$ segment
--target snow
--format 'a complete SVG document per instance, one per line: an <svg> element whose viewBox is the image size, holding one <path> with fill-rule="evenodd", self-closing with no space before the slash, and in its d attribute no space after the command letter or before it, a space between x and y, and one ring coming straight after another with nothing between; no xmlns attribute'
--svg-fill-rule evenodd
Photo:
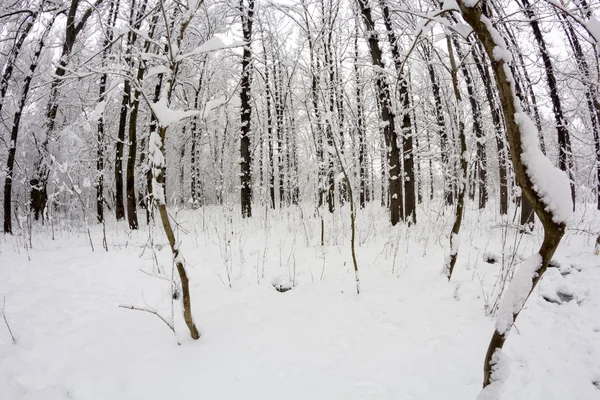
<svg viewBox="0 0 600 400"><path fill-rule="evenodd" d="M596 17L592 16L585 24L589 32L593 35L593 39L594 39L597 45L600 45L600 22Z"/></svg>
<svg viewBox="0 0 600 400"><path fill-rule="evenodd" d="M459 34L464 38L467 38L473 31L470 25L466 24L466 23L459 22L451 25L452 30L453 30Z"/></svg>
<svg viewBox="0 0 600 400"><path fill-rule="evenodd" d="M540 254L536 253L523 262L512 280L508 290L502 299L498 312L496 324L496 330L502 334L510 330L514 322L513 315L522 309L526 301L532 286L532 278L537 276L542 263L542 258Z"/></svg>
<svg viewBox="0 0 600 400"><path fill-rule="evenodd" d="M165 65L159 65L151 68L149 70L146 77L147 78L160 74L170 74L170 72L169 68Z"/></svg>
<svg viewBox="0 0 600 400"><path fill-rule="evenodd" d="M562 171L554 166L550 160L542 153L539 147L538 132L530 118L524 112L519 112L515 114L515 120L519 126L523 151L521 157L522 162L526 167L528 176L534 185L534 190L540 195L543 202L546 206L546 210L552 214L553 221L557 223L567 223L572 216L573 205L570 190L570 184L567 175Z"/></svg>
<svg viewBox="0 0 600 400"><path fill-rule="evenodd" d="M442 10L446 11L450 11L452 10L457 11L461 10L460 9L456 1L457 0L444 0L443 3Z"/></svg>
<svg viewBox="0 0 600 400"><path fill-rule="evenodd" d="M498 400L500 397L501 391L504 384L510 376L510 361L500 348L492 355L492 361L494 364L492 368L491 383L485 389L481 391L477 397L477 400Z"/></svg>
<svg viewBox="0 0 600 400"><path fill-rule="evenodd" d="M516 110L514 117L520 131L522 148L521 160L526 168L526 172L533 185L533 189L540 196L545 208L552 216L554 222L560 224L567 224L571 218L573 206L571 197L569 180L566 174L554 166L550 160L542 153L539 147L538 131L528 115L523 110L516 93L514 78L508 64L512 62L512 56L503 38L488 18L482 15L481 20L489 31L496 46L493 51L496 61L504 61L503 68L508 81L510 83Z"/></svg>
<svg viewBox="0 0 600 400"><path fill-rule="evenodd" d="M219 50L239 47L244 46L244 42L238 41L233 42L229 44L225 44L221 38L214 36L190 52L177 58L178 60L197 55L211 52Z"/></svg>
<svg viewBox="0 0 600 400"><path fill-rule="evenodd" d="M165 97L161 97L159 101L151 104L152 110L154 114L159 122L160 126L167 127L172 124L180 121L187 118L200 114L200 111L194 110L176 110L169 108Z"/></svg>
<svg viewBox="0 0 600 400"><path fill-rule="evenodd" d="M156 265L144 222L139 232L127 230L126 224L107 220L108 252L101 250L102 226L90 226L96 251L92 252L83 227L75 221L55 221L56 240L50 240L50 226L35 226L31 248L24 249L22 237L6 236L0 243L0 297L6 297L5 315L18 342L14 345L3 322L0 318L0 399L5 400L28 399L58 400L69 399L156 400L194 396L211 399L402 399L474 399L480 391L483 359L493 327L493 318L485 316L484 305L496 280L499 267L482 261L483 250L502 255L502 232L489 228L496 222L489 211L466 210L461 251L451 284L438 272L445 248L426 237L446 230L453 216L422 212L418 226L389 227L386 210L374 206L357 212L357 250L362 292L357 297L348 242L349 236L347 207L334 216L325 215L326 246L320 247L320 220L306 204L302 218L297 210L270 211L268 216L243 221L236 213L230 220L227 208L210 207L193 211L170 210L184 229L176 231L189 273L194 316L202 335L198 341L191 341L182 318L179 301L174 301L174 320L180 347L168 327L153 314L119 308L119 304L154 308L170 322L172 254L159 225L154 227ZM518 319L519 335L511 334L495 377L504 379L495 392L499 399L589 400L599 396L593 382L600 374L600 260L594 253L595 237L569 234L556 256L563 265L577 266L564 276L555 268L550 268ZM216 233L228 232L232 288L228 287ZM559 289L567 285L577 300L560 305L545 301L540 294ZM528 253L539 244L539 233L524 236L518 253ZM600 217L591 207L582 211L592 230L600 229ZM296 285L284 294L275 291L273 284L289 287ZM396 256L388 250L390 244L399 249ZM395 262L397 274L389 274Z"/></svg>

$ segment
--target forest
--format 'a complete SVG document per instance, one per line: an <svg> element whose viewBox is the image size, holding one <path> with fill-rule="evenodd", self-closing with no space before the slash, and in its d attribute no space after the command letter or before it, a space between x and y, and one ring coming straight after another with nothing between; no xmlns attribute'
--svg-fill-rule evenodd
<svg viewBox="0 0 600 400"><path fill-rule="evenodd" d="M221 399L595 399L600 398L600 2L589 0L1 0L0 9L0 173L3 232L0 236L0 399L162 399L170 397Z"/></svg>

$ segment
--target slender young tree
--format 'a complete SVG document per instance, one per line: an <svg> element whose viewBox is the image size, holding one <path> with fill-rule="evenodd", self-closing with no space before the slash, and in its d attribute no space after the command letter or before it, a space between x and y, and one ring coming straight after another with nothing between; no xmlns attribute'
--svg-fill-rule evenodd
<svg viewBox="0 0 600 400"><path fill-rule="evenodd" d="M104 223L104 178L105 174L104 170L105 146L106 148L105 137L105 121L104 112L98 117L97 136L97 154L96 167L97 171L96 192L96 212L98 222ZM102 68L106 67L109 54L111 49L114 36L114 30L116 23L120 4L120 0L110 0L109 7L108 20L102 50ZM106 94L108 78L108 72L104 71L100 77L99 92L99 103L105 108L107 99Z"/></svg>
<svg viewBox="0 0 600 400"><path fill-rule="evenodd" d="M465 132L464 109L462 97L459 87L458 78L458 68L455 59L450 36L448 35L446 39L450 63L450 70L454 95L457 103L457 110L459 145L460 173L458 183L457 201L454 221L450 237L450 255L446 265L446 273L449 281L451 279L458 255L458 248L460 243L459 236L462 221L464 212L465 198L467 187L468 158Z"/></svg>

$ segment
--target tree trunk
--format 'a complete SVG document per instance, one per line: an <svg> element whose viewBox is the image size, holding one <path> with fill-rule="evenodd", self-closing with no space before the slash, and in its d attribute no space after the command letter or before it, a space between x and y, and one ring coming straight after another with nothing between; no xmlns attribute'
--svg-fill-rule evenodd
<svg viewBox="0 0 600 400"><path fill-rule="evenodd" d="M46 27L35 49L29 68L29 72L25 77L19 102L13 118L7 162L6 173L4 185L4 195L3 206L4 210L3 229L5 233L12 234L12 188L14 173L14 168L18 135L23 112L24 112L29 91L32 79L37 68L46 38L51 29L57 15L56 13Z"/></svg>
<svg viewBox="0 0 600 400"><path fill-rule="evenodd" d="M398 80L398 94L402 108L401 142L402 148L402 157L404 172L402 177L401 184L404 188L404 195L400 202L403 213L403 218L410 223L416 223L416 207L414 161L412 126L410 111L410 90L408 81L403 70L403 60L396 35L393 28L392 24L390 11L385 0L379 0L385 25Z"/></svg>
<svg viewBox="0 0 600 400"><path fill-rule="evenodd" d="M252 31L254 8L254 0L248 0L248 7L245 6L243 0L240 0L240 10L242 17L242 28L245 45L243 50L242 61L242 71L240 96L241 102L241 124L240 147L240 155L241 159L240 166L241 198L241 209L242 217L247 218L252 217L252 209L251 160L250 142L252 106L250 102L251 92L251 60L252 56L251 49Z"/></svg>
<svg viewBox="0 0 600 400"><path fill-rule="evenodd" d="M440 88L436 72L432 63L431 54L431 50L425 44L422 49L426 59L428 72L432 85L432 91L434 100L436 120L440 139L440 146L443 174L444 194L445 204L450 205L454 203L452 184L452 168L448 154L449 152L448 133L447 135L446 125L443 113L443 106L441 100L441 95Z"/></svg>
<svg viewBox="0 0 600 400"><path fill-rule="evenodd" d="M476 142L476 146L475 175L478 179L474 183L478 190L478 209L484 209L487 203L488 198L487 185L487 159L485 137L482 124L482 118L480 106L475 96L475 91L472 77L470 72L465 63L461 63L461 71L464 76L473 120L473 130ZM453 38L454 47L459 58L463 60L463 53L457 40Z"/></svg>
<svg viewBox="0 0 600 400"><path fill-rule="evenodd" d="M74 46L78 35L82 30L91 15L104 0L96 0L94 4L89 6L82 15L78 23L76 20L80 0L71 0L66 16L65 35L57 68L56 67L50 87L50 94L45 113L44 132L44 136L38 149L38 157L35 163L35 169L34 176L30 181L31 188L30 195L30 203L37 220L41 214L43 221L43 214L46 207L47 199L47 185L50 172L50 164L49 143L55 127L59 106L59 98L60 85L66 73L66 69Z"/></svg>
<svg viewBox="0 0 600 400"><path fill-rule="evenodd" d="M483 49L480 57L479 51L473 51L472 54L481 78L483 82L487 101L489 105L495 132L495 138L498 154L500 199L499 210L501 215L506 215L508 212L508 185L507 158L505 146L505 134L502 125L501 111L499 109L493 88L490 74L487 65L483 63L485 55Z"/></svg>
<svg viewBox="0 0 600 400"><path fill-rule="evenodd" d="M356 129L358 144L358 156L359 182L359 206L361 209L365 207L366 203L367 188L366 175L366 142L364 122L364 114L361 81L359 66L359 51L358 42L359 32L358 17L355 21L354 54L355 91L356 106L357 108L356 114L357 120Z"/></svg>
<svg viewBox="0 0 600 400"><path fill-rule="evenodd" d="M388 83L384 74L384 66L378 37L368 0L357 0L365 25L369 48L373 65L376 71L376 91L380 107L380 116L383 127L383 134L387 150L387 163L389 166L389 189L390 199L389 203L390 219L392 225L396 225L400 219L400 209L402 190L401 173L400 169L401 165L400 154L397 141L397 135L391 101L391 95Z"/></svg>
<svg viewBox="0 0 600 400"><path fill-rule="evenodd" d="M458 133L459 137L460 149L459 157L460 161L460 173L458 185L457 202L454 221L450 237L450 256L446 268L448 280L450 280L457 260L458 252L458 248L460 243L459 236L463 215L465 200L465 193L467 189L467 175L468 171L467 150L465 133L464 112L462 108L462 98L459 87L458 80L458 73L450 36L446 36L447 45L451 68L452 83L454 92L458 107L458 121L459 129Z"/></svg>
<svg viewBox="0 0 600 400"><path fill-rule="evenodd" d="M495 49L504 43L498 43L494 40L503 40L484 15L479 7L466 7L462 0L457 0L464 19L473 29L483 44L491 62L500 96L508 136L511 157L515 173L515 177L523 192L523 196L529 199L544 228L544 240L539 251L540 262L526 279L531 279L531 285L519 309L512 308L512 321L516 320L525 302L543 275L566 229L566 225L562 220L566 216L558 216L553 213L536 190L521 156L523 152L523 132L517 122L517 112L520 117L527 118L523 113L520 105L515 100L514 78L507 67L507 62L501 57L495 57ZM484 388L491 383L492 371L497 367L498 357L510 331L510 327L506 328L497 325L489 345L484 364ZM541 151L535 154L535 162L547 164ZM529 143L527 151L535 151Z"/></svg>

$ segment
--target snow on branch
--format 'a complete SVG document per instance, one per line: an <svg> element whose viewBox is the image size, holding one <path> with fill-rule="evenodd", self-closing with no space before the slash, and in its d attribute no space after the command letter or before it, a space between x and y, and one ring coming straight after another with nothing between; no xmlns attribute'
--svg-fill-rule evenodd
<svg viewBox="0 0 600 400"><path fill-rule="evenodd" d="M180 121L187 118L200 114L200 111L196 110L176 110L169 108L165 97L162 97L158 102L150 104L152 108L153 113L162 127L167 127L172 124Z"/></svg>
<svg viewBox="0 0 600 400"><path fill-rule="evenodd" d="M540 150L538 137L539 133L528 115L524 112L516 93L515 80L509 65L512 61L512 57L504 39L488 18L482 14L481 18L496 46L493 52L496 61L503 61L503 69L511 88L516 113L514 117L519 129L522 149L521 160L526 170L527 175L532 184L532 188L539 196L541 201L544 205L546 211L550 213L554 222L558 224L567 223L572 215L573 206L570 194L570 185L569 180L565 172L555 167L549 159Z"/></svg>
<svg viewBox="0 0 600 400"><path fill-rule="evenodd" d="M538 271L542 264L542 256L538 253L531 256L521 263L521 265L515 274L507 291L501 300L498 312L496 324L496 330L502 334L509 331L513 324L514 320L514 315L518 313L523 307L527 299L532 288L532 277L537 276Z"/></svg>
<svg viewBox="0 0 600 400"><path fill-rule="evenodd" d="M177 58L176 61L192 56L224 49L234 48L244 46L245 43L240 41L233 42L229 44L226 44L219 38L215 36L203 43L190 52L182 55Z"/></svg>

